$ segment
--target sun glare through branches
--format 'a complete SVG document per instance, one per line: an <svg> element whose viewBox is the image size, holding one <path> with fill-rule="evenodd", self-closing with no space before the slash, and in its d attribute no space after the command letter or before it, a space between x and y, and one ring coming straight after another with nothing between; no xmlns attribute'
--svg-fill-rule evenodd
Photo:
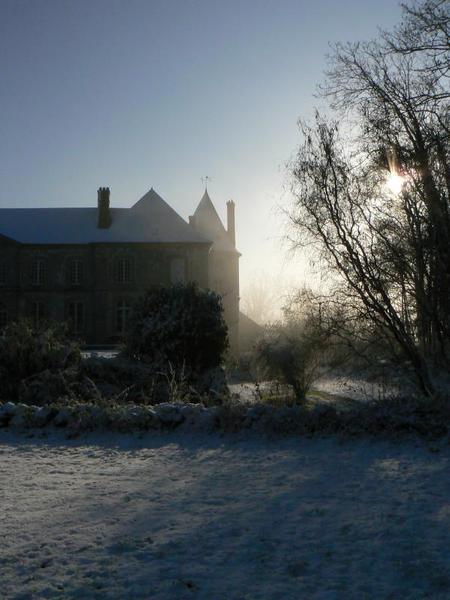
<svg viewBox="0 0 450 600"><path fill-rule="evenodd" d="M407 178L392 171L387 178L386 183L386 187L388 191L392 194L396 196L400 194L404 185L406 184Z"/></svg>

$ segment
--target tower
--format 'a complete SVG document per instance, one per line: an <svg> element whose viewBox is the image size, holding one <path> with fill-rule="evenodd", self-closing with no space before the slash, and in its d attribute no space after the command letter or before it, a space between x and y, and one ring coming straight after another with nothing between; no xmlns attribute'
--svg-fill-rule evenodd
<svg viewBox="0 0 450 600"><path fill-rule="evenodd" d="M236 248L235 241L235 203L231 200L227 202L227 230L224 226L210 198L206 188L204 194L193 216L189 218L190 224L200 233L204 235L213 242L209 257L209 287L216 292L221 295L224 309L224 315L229 331L230 348L233 355L237 356L239 352L239 259L241 255Z"/></svg>

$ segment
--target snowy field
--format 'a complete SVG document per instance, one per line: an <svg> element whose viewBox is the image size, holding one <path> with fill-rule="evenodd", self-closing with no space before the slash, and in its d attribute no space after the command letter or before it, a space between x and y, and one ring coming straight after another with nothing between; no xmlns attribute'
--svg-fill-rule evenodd
<svg viewBox="0 0 450 600"><path fill-rule="evenodd" d="M271 439L248 435L244 437L176 434L133 436L116 434L92 435L68 441L61 434L32 439L5 432L0 435L0 535L0 598L30 600L45 598L114 599L294 600L450 598L450 447L418 441L339 441L335 439Z"/></svg>

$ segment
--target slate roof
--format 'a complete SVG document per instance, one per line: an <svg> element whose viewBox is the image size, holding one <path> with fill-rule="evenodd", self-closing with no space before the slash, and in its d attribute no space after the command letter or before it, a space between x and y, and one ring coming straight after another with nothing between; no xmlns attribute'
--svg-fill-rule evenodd
<svg viewBox="0 0 450 600"><path fill-rule="evenodd" d="M97 228L98 208L38 208L0 209L0 235L24 244L72 244L107 243L211 243L211 239L195 230L158 195L152 188L132 208L110 208L111 226L107 229Z"/></svg>
<svg viewBox="0 0 450 600"><path fill-rule="evenodd" d="M231 252L239 254L231 240L208 194L206 190L194 214L195 224L195 228L205 236L213 240L213 249L224 252Z"/></svg>

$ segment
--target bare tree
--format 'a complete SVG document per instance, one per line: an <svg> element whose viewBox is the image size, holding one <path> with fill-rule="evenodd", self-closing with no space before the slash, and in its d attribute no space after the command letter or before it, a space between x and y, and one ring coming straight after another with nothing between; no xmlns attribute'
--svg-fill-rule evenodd
<svg viewBox="0 0 450 600"><path fill-rule="evenodd" d="M450 195L448 73L449 55L443 31L448 33L449 3L427 0L410 8L404 8L404 20L394 33L384 34L376 41L360 44L337 45L323 91L337 114L335 122L325 121L318 114L314 125L302 124L303 144L292 167L295 204L290 216L296 233L294 243L302 245L305 232L309 243L313 243L327 266L338 275L340 284L334 294L392 338L412 364L422 390L428 394L434 393L430 370L436 367L448 368L450 356ZM398 188L394 194L385 184L390 171L390 178L396 178ZM414 27L417 20L423 23L420 36ZM432 59L435 69L423 69Z"/></svg>
<svg viewBox="0 0 450 600"><path fill-rule="evenodd" d="M427 0L410 4L402 4L405 18L393 34L386 32L383 36L388 45L388 49L393 53L407 55L417 54L419 59L418 69L438 72L440 76L446 76L449 72L448 54L450 47L450 19L448 7L448 0Z"/></svg>

